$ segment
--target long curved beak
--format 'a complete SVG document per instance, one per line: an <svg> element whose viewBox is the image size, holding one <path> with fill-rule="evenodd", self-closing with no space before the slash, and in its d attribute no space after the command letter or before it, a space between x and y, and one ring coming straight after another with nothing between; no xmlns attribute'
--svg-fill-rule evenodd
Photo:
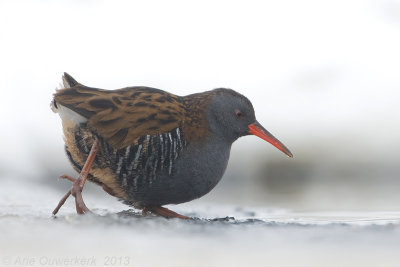
<svg viewBox="0 0 400 267"><path fill-rule="evenodd" d="M270 133L257 121L255 121L255 122L249 125L249 134L252 134L259 137L264 140L270 143L277 148L290 157L293 157L293 155L288 148Z"/></svg>

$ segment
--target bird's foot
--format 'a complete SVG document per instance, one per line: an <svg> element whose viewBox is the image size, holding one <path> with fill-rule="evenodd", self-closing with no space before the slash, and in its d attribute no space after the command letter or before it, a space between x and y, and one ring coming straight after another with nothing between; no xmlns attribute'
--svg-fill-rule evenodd
<svg viewBox="0 0 400 267"><path fill-rule="evenodd" d="M76 210L78 214L84 214L90 212L90 211L85 204L82 197L82 190L97 153L98 149L99 143L98 139L95 139L87 159L77 179L67 175L63 175L59 178L70 180L73 184L71 189L66 193L57 206L53 211L53 215L56 215L61 207L63 206L65 202L71 194L75 197Z"/></svg>
<svg viewBox="0 0 400 267"><path fill-rule="evenodd" d="M167 218L174 218L187 219L191 219L191 218L177 213L170 210L166 208L159 206L147 206L142 210L142 214L146 216L147 212L151 212L154 214Z"/></svg>
<svg viewBox="0 0 400 267"><path fill-rule="evenodd" d="M79 214L83 214L91 212L87 207L84 202L82 196L82 190L83 188L82 183L82 179L77 179L72 177L68 175L63 175L59 178L66 179L72 182L72 187L64 196L60 201L56 208L54 210L52 215L56 215L61 207L63 206L65 202L69 197L71 195L75 197L75 201L77 213Z"/></svg>

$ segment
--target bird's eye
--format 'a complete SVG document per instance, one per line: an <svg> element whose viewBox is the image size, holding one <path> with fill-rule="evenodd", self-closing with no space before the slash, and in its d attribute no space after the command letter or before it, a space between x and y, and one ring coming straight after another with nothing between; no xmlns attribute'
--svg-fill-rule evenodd
<svg viewBox="0 0 400 267"><path fill-rule="evenodd" d="M242 116L242 112L239 110L235 110L235 114L237 118L240 118Z"/></svg>

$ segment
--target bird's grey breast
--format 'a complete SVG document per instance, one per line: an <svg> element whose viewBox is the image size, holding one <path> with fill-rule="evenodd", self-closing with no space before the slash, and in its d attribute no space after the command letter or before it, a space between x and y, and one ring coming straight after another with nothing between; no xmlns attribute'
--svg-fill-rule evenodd
<svg viewBox="0 0 400 267"><path fill-rule="evenodd" d="M151 136L146 136L141 138L136 146L132 146L126 149L125 156L122 150L119 154L121 155L119 160L115 159L116 165L115 169L121 185L127 189L128 193L133 198L135 206L159 205L174 204L186 202L200 197L211 191L220 180L224 173L228 162L231 144L225 142L216 138L212 138L199 142L187 143L183 133L179 127L167 133Z"/></svg>
<svg viewBox="0 0 400 267"><path fill-rule="evenodd" d="M209 192L220 180L226 168L229 157L231 144L217 138L212 138L199 142L187 143L181 128L177 128L172 131L156 135L146 135L141 137L133 144L122 149L115 149L103 139L100 139L100 149L94 163L100 168L107 168L112 170L116 177L118 182L130 198L127 202L136 206L157 205L162 205L174 203L181 203L198 198ZM90 149L90 144L84 134L88 129L81 126L75 137L77 145L83 154L87 154Z"/></svg>
<svg viewBox="0 0 400 267"><path fill-rule="evenodd" d="M210 138L197 143L189 143L185 149L176 165L177 170L176 174L181 181L181 198L187 198L183 201L178 200L174 203L179 203L192 200L200 197L208 193L215 187L222 177L226 169L230 155L231 143L229 143L224 140L216 138Z"/></svg>

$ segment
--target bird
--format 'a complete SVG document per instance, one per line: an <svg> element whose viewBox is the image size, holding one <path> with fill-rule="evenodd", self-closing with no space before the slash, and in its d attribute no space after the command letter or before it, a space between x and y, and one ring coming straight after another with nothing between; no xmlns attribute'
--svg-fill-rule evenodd
<svg viewBox="0 0 400 267"><path fill-rule="evenodd" d="M159 89L142 86L135 86L112 90L94 88L78 83L68 72L62 75L62 88L56 90L51 101L51 109L60 115L62 123L66 154L72 166L79 174L78 179L65 174L60 177L72 181L72 187L59 202L52 215L56 215L70 195L74 195L77 214L83 214L91 212L83 201L82 192L86 179L100 186L108 193L128 205L140 210L145 214L150 213L164 217L186 219L191 218L163 207L164 205L184 203L201 197L210 192L221 179L227 167L232 144L241 136L254 135L270 143L288 156L293 157L289 149L270 133L257 121L252 103L243 95L231 89L220 88L184 96L179 96Z"/></svg>

